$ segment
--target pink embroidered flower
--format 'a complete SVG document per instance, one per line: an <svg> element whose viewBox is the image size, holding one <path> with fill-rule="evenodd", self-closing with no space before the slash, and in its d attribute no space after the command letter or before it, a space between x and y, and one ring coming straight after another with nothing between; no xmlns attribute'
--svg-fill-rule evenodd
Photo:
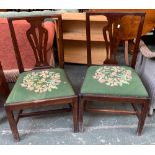
<svg viewBox="0 0 155 155"><path fill-rule="evenodd" d="M105 79L101 78L99 80L100 83L104 83L105 81Z"/></svg>

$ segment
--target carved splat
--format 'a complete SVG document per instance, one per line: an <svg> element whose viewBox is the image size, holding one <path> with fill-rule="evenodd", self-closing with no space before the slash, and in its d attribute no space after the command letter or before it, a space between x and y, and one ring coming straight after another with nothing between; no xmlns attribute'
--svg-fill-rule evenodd
<svg viewBox="0 0 155 155"><path fill-rule="evenodd" d="M21 56L20 50L18 44L14 27L13 21L20 20L25 20L30 24L30 28L27 30L26 35L29 42L33 50L35 59L36 61L35 65L33 69L47 68L51 68L54 67L50 65L47 60L47 56L48 48L47 50L48 36L48 32L42 25L45 19L50 18L56 18L60 20L61 20L61 17L62 16L54 14L56 15L46 16L29 17L13 18L8 18L9 27L10 29L11 37L13 44L14 49L17 62L18 68L19 68L19 72L22 73L24 70L23 62Z"/></svg>
<svg viewBox="0 0 155 155"><path fill-rule="evenodd" d="M103 62L106 64L117 64L116 55L116 51L118 46L120 42L121 34L121 17L123 16L117 16L119 17L110 15L108 17L107 15L108 24L103 29L103 34L105 41L107 56L105 61Z"/></svg>
<svg viewBox="0 0 155 155"><path fill-rule="evenodd" d="M47 48L48 34L47 30L43 27L42 26L43 20L45 19L41 18L39 19L41 20L35 19L37 20L32 20L28 19L27 21L30 23L30 27L26 33L28 39L33 50L35 56L36 62L35 67L45 66L49 66L48 61L47 63L47 58L46 54L47 50L46 50Z"/></svg>
<svg viewBox="0 0 155 155"><path fill-rule="evenodd" d="M87 62L88 66L91 65L92 61L91 52L91 48L90 21L90 16L101 15L106 16L107 18L107 24L103 26L103 36L105 41L106 51L106 60L102 63L107 64L118 64L117 60L116 59L117 53L117 49L119 45L121 40L125 41L129 39L130 38L131 40L130 36L134 36L136 41L135 42L134 50L130 65L134 68L136 61L140 39L142 32L143 25L144 21L145 13L124 12L120 13L112 12L87 12L86 15L86 26L87 46ZM135 20L136 22L133 21Z"/></svg>

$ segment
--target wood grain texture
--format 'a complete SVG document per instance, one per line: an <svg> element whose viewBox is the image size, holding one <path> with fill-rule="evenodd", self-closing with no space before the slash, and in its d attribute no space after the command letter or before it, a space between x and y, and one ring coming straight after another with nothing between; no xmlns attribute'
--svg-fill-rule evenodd
<svg viewBox="0 0 155 155"><path fill-rule="evenodd" d="M62 16L62 22L63 44L64 50L63 48L64 54L64 60L65 62L82 64L86 64L87 59L86 52L86 28L85 30L86 21L85 23L86 18L85 13L64 13ZM106 57L106 56L104 40L102 33L102 28L107 22L107 21L106 17L100 16L94 16L96 17L91 17L91 31L92 33L91 38L93 43L92 49L93 63L96 64L102 64L102 59L103 61ZM59 58L60 60L60 55Z"/></svg>
<svg viewBox="0 0 155 155"><path fill-rule="evenodd" d="M64 61L67 62L72 63L76 63L74 62L81 64L87 64L87 59L86 46L86 42L78 41L71 41L65 40L64 43ZM101 65L105 59L106 58L106 54L105 43L99 42L92 42L92 63L98 65L96 64L100 64Z"/></svg>
<svg viewBox="0 0 155 155"><path fill-rule="evenodd" d="M151 31L155 26L155 9L93 9L90 11L95 12L144 12L146 13L145 18L144 25L142 33L142 35L145 35L146 33ZM126 33L128 30L128 28L130 28L128 24L127 23L130 21L128 20L129 18L128 16L124 21L124 23L126 23ZM133 22L132 26L133 26L133 29L136 29L136 25L133 25L136 24L137 23L137 19L135 17L132 22ZM129 36L129 37L133 38L135 34L133 32L133 34Z"/></svg>

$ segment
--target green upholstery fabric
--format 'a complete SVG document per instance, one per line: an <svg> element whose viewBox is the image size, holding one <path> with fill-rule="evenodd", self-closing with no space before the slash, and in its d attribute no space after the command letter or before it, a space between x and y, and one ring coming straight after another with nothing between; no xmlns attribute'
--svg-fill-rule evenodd
<svg viewBox="0 0 155 155"><path fill-rule="evenodd" d="M54 69L43 70L46 72L43 72L39 70L25 72L21 74L20 75L9 96L7 100L5 105L11 104L15 104L17 102L23 102L37 100L48 99L60 97L70 96L74 95L74 92L67 78L63 69L56 68ZM35 81L33 84L32 80L36 80Z"/></svg>
<svg viewBox="0 0 155 155"><path fill-rule="evenodd" d="M135 70L130 67L124 66L121 67L117 66L108 66L110 67L106 69L107 66L106 66L92 66L88 68L84 82L81 89L81 93L84 94L100 94L104 95L123 96L127 96L148 97L148 94L140 79L135 71ZM110 80L109 82L109 78L111 78Z"/></svg>

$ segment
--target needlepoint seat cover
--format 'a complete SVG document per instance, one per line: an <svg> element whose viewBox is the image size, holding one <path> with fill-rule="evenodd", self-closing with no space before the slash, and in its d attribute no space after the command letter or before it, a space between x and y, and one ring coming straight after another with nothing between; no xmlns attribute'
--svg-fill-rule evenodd
<svg viewBox="0 0 155 155"><path fill-rule="evenodd" d="M5 105L15 104L18 103L22 104L22 102L27 102L35 100L40 100L56 98L61 97L70 96L75 95L73 90L65 74L64 70L59 68L54 68L56 69L51 69L37 70L21 73L8 98Z"/></svg>
<svg viewBox="0 0 155 155"><path fill-rule="evenodd" d="M140 79L135 71L135 70L130 67L126 66L92 66L88 68L85 79L83 85L81 89L81 93L84 94L93 94L119 96L125 96L130 97L134 96L141 97L148 97L148 94Z"/></svg>

